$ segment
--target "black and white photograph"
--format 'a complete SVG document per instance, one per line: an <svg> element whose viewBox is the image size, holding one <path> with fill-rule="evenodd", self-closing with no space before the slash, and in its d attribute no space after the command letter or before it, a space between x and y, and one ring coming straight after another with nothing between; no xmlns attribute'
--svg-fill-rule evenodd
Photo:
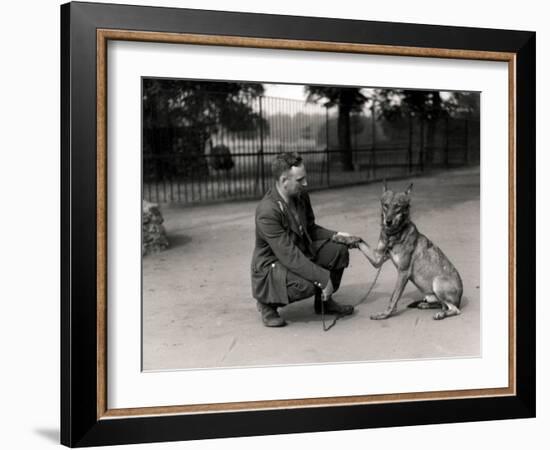
<svg viewBox="0 0 550 450"><path fill-rule="evenodd" d="M153 371L479 357L481 353L480 215L480 92L359 86L289 84L270 82L143 77L141 81L142 255L142 371Z"/></svg>

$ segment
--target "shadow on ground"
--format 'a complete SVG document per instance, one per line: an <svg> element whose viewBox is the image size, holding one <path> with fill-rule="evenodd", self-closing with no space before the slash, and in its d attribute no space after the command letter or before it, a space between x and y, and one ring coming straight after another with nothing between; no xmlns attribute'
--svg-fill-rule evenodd
<svg viewBox="0 0 550 450"><path fill-rule="evenodd" d="M192 239L191 237L183 234L173 234L169 236L169 249L166 251L172 251L178 248L179 247L186 245L190 243Z"/></svg>

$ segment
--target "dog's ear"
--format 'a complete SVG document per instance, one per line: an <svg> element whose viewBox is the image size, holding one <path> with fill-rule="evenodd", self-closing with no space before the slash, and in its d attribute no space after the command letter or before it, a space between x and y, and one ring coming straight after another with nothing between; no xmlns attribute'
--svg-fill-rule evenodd
<svg viewBox="0 0 550 450"><path fill-rule="evenodd" d="M384 177L383 182L383 193L384 193L388 190L387 185L386 179Z"/></svg>
<svg viewBox="0 0 550 450"><path fill-rule="evenodd" d="M411 191L412 191L413 183L410 183L410 184L405 191L405 193L407 196L410 195Z"/></svg>

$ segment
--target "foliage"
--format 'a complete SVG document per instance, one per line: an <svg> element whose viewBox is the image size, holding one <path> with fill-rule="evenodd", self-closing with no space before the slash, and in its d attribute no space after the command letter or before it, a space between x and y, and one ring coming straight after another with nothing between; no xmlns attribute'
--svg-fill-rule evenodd
<svg viewBox="0 0 550 450"><path fill-rule="evenodd" d="M254 99L263 94L264 90L263 85L258 83L246 83L180 80L151 78L145 78L143 82L143 109L144 153L167 154L181 154L178 165L169 168L158 166L156 178L166 176L166 172L174 174L191 174L202 175L208 173L208 166L205 155L206 145L211 136L220 132L240 132L252 137L262 126L267 130L268 124L261 116Z"/></svg>
<svg viewBox="0 0 550 450"><path fill-rule="evenodd" d="M479 93L473 92L450 92L423 90L385 89L377 89L375 92L375 98L379 117L383 117L390 120L411 115L426 121L431 121L448 117L479 117L480 101L480 97Z"/></svg>
<svg viewBox="0 0 550 450"><path fill-rule="evenodd" d="M221 124L227 131L250 131L260 127L260 115L253 110L250 100L263 94L264 90L262 84L254 83L201 82L184 80L160 79L143 79L143 101L144 127L171 127L198 128L208 133L214 133L218 131Z"/></svg>
<svg viewBox="0 0 550 450"><path fill-rule="evenodd" d="M363 93L363 89L359 88L334 87L326 86L308 85L310 86L306 86L307 96L307 100L320 103L329 108L335 106L347 108L350 112L360 112L365 104L371 99Z"/></svg>
<svg viewBox="0 0 550 450"><path fill-rule="evenodd" d="M475 93L459 92L447 92L427 90L381 89L376 91L377 115L391 121L406 117L419 119L420 125L419 131L421 140L420 159L421 167L425 162L431 164L433 160L435 149L436 122L440 119L447 119L451 117L472 116L475 112L479 113L479 95ZM425 134L425 123L427 125Z"/></svg>
<svg viewBox="0 0 550 450"><path fill-rule="evenodd" d="M414 117L429 121L444 117L448 117L454 109L455 105L452 101L444 100L441 95L440 91L418 90L388 89L377 90L376 100L378 114L389 120L393 120L410 114Z"/></svg>

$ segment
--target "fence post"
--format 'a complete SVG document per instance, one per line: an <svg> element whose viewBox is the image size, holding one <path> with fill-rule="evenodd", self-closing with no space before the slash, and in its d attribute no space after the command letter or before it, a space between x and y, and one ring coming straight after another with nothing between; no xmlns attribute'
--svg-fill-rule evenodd
<svg viewBox="0 0 550 450"><path fill-rule="evenodd" d="M465 143L464 160L464 164L467 165L469 164L469 120L467 117L465 120Z"/></svg>
<svg viewBox="0 0 550 450"><path fill-rule="evenodd" d="M327 186L330 186L330 162L329 141L329 119L328 106L325 107L326 115L325 113L326 121L326 168Z"/></svg>
<svg viewBox="0 0 550 450"><path fill-rule="evenodd" d="M261 185L262 189L261 193L262 195L266 192L265 185L265 175L264 152L264 134L263 121L262 96L259 96L259 104L260 126L260 163Z"/></svg>
<svg viewBox="0 0 550 450"><path fill-rule="evenodd" d="M420 120L420 146L419 159L420 171L424 173L424 119L421 115Z"/></svg>
<svg viewBox="0 0 550 450"><path fill-rule="evenodd" d="M372 124L371 128L372 142L371 166L372 173L372 177L376 179L376 162L375 158L376 144L376 139L375 106L375 100L373 99L371 107L371 114Z"/></svg>
<svg viewBox="0 0 550 450"><path fill-rule="evenodd" d="M444 163L446 168L450 167L449 166L449 119L448 115L445 119L445 148Z"/></svg>
<svg viewBox="0 0 550 450"><path fill-rule="evenodd" d="M413 134L412 119L412 115L410 111L409 111L408 115L409 123L409 127L408 154L408 169L410 174L412 171L412 164L413 166L412 157L413 159L412 152L412 140Z"/></svg>

